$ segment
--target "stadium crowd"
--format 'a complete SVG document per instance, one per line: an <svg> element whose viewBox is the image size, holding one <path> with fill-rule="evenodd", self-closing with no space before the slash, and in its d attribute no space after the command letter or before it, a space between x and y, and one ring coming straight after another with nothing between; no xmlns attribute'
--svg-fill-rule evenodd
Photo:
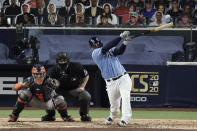
<svg viewBox="0 0 197 131"><path fill-rule="evenodd" d="M19 24L27 26L87 26L110 27L116 26L123 27L136 27L155 26L159 26L167 23L172 22L178 27L189 27L197 25L197 2L194 0L0 0L0 26L15 26Z"/></svg>

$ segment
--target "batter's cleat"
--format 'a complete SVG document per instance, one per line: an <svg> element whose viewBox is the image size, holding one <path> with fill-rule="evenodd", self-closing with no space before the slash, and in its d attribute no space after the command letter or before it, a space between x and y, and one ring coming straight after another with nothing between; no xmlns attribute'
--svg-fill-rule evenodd
<svg viewBox="0 0 197 131"><path fill-rule="evenodd" d="M89 122L93 119L89 116L88 115L87 113L86 115L82 115L81 117L81 121L85 122Z"/></svg>
<svg viewBox="0 0 197 131"><path fill-rule="evenodd" d="M68 122L75 122L74 118L69 115L67 117L63 118L62 117L63 121Z"/></svg>
<svg viewBox="0 0 197 131"><path fill-rule="evenodd" d="M121 127L126 127L127 123L123 120L122 120L116 124Z"/></svg>
<svg viewBox="0 0 197 131"><path fill-rule="evenodd" d="M55 116L52 116L46 115L42 117L41 116L41 121L55 121L56 120Z"/></svg>
<svg viewBox="0 0 197 131"><path fill-rule="evenodd" d="M111 125L113 123L113 119L110 117L108 117L105 121L105 125Z"/></svg>
<svg viewBox="0 0 197 131"><path fill-rule="evenodd" d="M9 117L8 122L16 122L18 118L18 116L13 115L15 114L10 114Z"/></svg>

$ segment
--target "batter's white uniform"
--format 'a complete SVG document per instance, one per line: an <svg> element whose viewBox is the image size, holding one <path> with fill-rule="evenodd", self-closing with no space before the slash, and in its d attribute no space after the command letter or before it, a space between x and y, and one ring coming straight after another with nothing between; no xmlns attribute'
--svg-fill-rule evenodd
<svg viewBox="0 0 197 131"><path fill-rule="evenodd" d="M122 97L122 116L121 120L123 120L127 122L128 123L131 119L131 112L130 97L130 93L132 85L131 80L128 74L127 74L125 75L124 75L118 79L114 81L106 82L107 91L110 103L110 117L113 119L117 117L120 113L120 100Z"/></svg>
<svg viewBox="0 0 197 131"><path fill-rule="evenodd" d="M128 123L130 122L132 115L130 100L130 95L132 84L132 82L129 76L126 72L126 71L119 61L117 55L121 55L125 50L126 46L122 44L120 48L115 47L121 40L120 36L104 46L103 47L94 49L92 53L92 57L94 61L98 66L101 71L102 77L105 78L107 91L110 103L110 117L114 120L120 113L120 101L122 97L122 115L121 120L123 120Z"/></svg>

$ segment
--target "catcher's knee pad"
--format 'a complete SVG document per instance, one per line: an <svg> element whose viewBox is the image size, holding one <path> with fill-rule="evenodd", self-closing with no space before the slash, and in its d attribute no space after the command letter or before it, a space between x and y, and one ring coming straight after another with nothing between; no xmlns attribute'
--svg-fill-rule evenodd
<svg viewBox="0 0 197 131"><path fill-rule="evenodd" d="M90 102L91 98L91 96L88 92L84 90L84 91L80 93L79 97L79 101L83 101Z"/></svg>
<svg viewBox="0 0 197 131"><path fill-rule="evenodd" d="M30 101L32 97L32 93L29 91L24 90L19 94L19 98L23 101L25 102L29 102Z"/></svg>
<svg viewBox="0 0 197 131"><path fill-rule="evenodd" d="M55 107L62 108L64 108L66 105L66 103L63 96L57 95L56 96L55 95L53 99L55 106Z"/></svg>

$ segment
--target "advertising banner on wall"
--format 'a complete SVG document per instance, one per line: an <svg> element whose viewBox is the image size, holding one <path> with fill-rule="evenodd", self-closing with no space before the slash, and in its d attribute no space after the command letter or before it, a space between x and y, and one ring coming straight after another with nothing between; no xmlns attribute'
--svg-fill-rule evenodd
<svg viewBox="0 0 197 131"><path fill-rule="evenodd" d="M163 106L165 103L165 70L163 70L163 68L155 66L154 68L142 68L141 71L130 71L128 72L131 78L132 83L131 96L131 105L134 105L138 107L145 107L143 106L149 107L153 106L153 105L157 107Z"/></svg>
<svg viewBox="0 0 197 131"><path fill-rule="evenodd" d="M16 95L16 91L13 91L12 89L16 83L21 82L23 81L23 77L19 77L14 76L10 77L0 77L0 95Z"/></svg>
<svg viewBox="0 0 197 131"><path fill-rule="evenodd" d="M197 106L196 102L197 98L196 92L197 88L196 79L197 67L195 66L151 66L127 65L125 67L131 77L132 84L131 95L131 107L164 107L168 106L173 107L195 107ZM12 90L14 84L18 82L22 82L24 78L31 75L31 66L22 66L18 65L13 67L13 65L8 65L4 66L0 66L0 106L14 106L18 92ZM99 99L102 107L109 107L109 104L107 96L106 89L105 85L99 74L94 72L98 69L96 68L87 68L90 75L90 79L87 85L86 89L92 89L94 93L90 94L96 99L96 104L98 104Z"/></svg>
<svg viewBox="0 0 197 131"><path fill-rule="evenodd" d="M20 93L12 90L12 89L16 83L24 81L22 80L31 74L31 65L21 66L23 65L0 65L0 106L3 107L7 107L14 106L17 99L17 94Z"/></svg>

